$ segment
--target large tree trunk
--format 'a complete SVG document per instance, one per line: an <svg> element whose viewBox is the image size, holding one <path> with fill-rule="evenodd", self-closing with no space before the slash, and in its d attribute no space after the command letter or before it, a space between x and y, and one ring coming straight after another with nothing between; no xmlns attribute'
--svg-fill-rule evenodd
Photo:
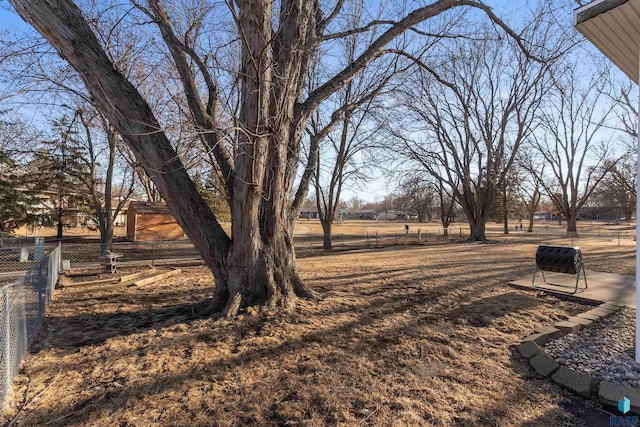
<svg viewBox="0 0 640 427"><path fill-rule="evenodd" d="M486 225L486 219L482 218L477 218L479 219L470 220L469 223L471 231L467 241L471 242L474 241L486 242L487 241L485 233Z"/></svg>
<svg viewBox="0 0 640 427"><path fill-rule="evenodd" d="M113 243L114 225L113 221L108 221L108 222L104 231L104 234L101 235L101 245L107 250L111 250Z"/></svg>
<svg viewBox="0 0 640 427"><path fill-rule="evenodd" d="M503 192L502 193L502 200L503 216L504 234L509 234L508 212L507 193L506 180L502 188Z"/></svg>
<svg viewBox="0 0 640 427"><path fill-rule="evenodd" d="M57 233L56 235L57 239L62 239L63 235L63 217L64 211L63 209L60 205L57 210Z"/></svg>
<svg viewBox="0 0 640 427"><path fill-rule="evenodd" d="M484 206L491 206L491 205L495 199L493 193L488 189L484 189L484 194L482 197L468 189L458 196L463 202L461 204L470 227L470 234L467 239L468 242L473 242L478 241L483 242L487 241L485 233L487 217L487 210Z"/></svg>
<svg viewBox="0 0 640 427"><path fill-rule="evenodd" d="M529 218L527 231L528 233L532 233L533 232L534 220L534 215L530 213L529 214Z"/></svg>
<svg viewBox="0 0 640 427"><path fill-rule="evenodd" d="M294 221L287 217L286 210L281 211L265 208L265 214L260 221L261 234L250 240L234 238L227 259L227 282L216 286L216 294L212 308L216 311L223 311L224 316L234 316L241 307L260 305L268 309L278 308L289 309L294 307L297 297L314 299L315 295L304 283L297 272L293 242L293 227ZM276 198L269 201L269 206L278 206L287 202Z"/></svg>
<svg viewBox="0 0 640 427"><path fill-rule="evenodd" d="M332 223L331 225L332 219L327 218L329 219L325 220L321 219L321 222L323 230L323 249L327 250L331 250L332 248Z"/></svg>
<svg viewBox="0 0 640 427"><path fill-rule="evenodd" d="M567 237L578 237L577 228L577 215L573 214L569 214L571 215L567 215Z"/></svg>

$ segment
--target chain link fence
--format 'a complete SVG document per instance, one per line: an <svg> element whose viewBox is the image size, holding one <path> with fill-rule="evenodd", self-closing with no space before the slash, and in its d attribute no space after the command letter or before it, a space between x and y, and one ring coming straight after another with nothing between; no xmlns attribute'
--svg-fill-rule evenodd
<svg viewBox="0 0 640 427"><path fill-rule="evenodd" d="M53 291L59 279L61 258L61 248L59 244L58 246L29 269L24 276L12 283L0 287L0 396L4 407L4 402L11 389L13 377L18 370L23 357L32 343L44 316L47 307L51 300Z"/></svg>
<svg viewBox="0 0 640 427"><path fill-rule="evenodd" d="M396 231L370 229L360 233L334 233L332 237L333 250L370 249L396 245L411 245L464 240L470 233L469 227L457 224L446 229L430 227L422 229L412 224L409 231L404 230L404 225ZM168 241L114 242L110 251L122 255L117 261L121 266L147 264L153 265L157 264L201 260L200 255L189 240ZM588 231L579 230L580 238L568 238L565 230L555 227L541 226L535 228L532 233L512 228L508 235L494 229L486 231L486 238L495 241L525 241L542 243L559 242L566 244L574 244L591 239L625 245L634 244L635 231L634 227L619 231L592 228ZM87 269L104 267L105 261L102 257L107 248L101 244L62 243L63 269ZM297 234L294 238L294 244L298 254L303 255L323 250L324 243L322 234Z"/></svg>
<svg viewBox="0 0 640 427"><path fill-rule="evenodd" d="M29 239L15 239L10 242L16 246L6 245L0 247L0 274L11 272L24 272L28 270L45 258L45 254L56 247L57 243L53 242L45 243L44 238L31 238Z"/></svg>
<svg viewBox="0 0 640 427"><path fill-rule="evenodd" d="M111 252L123 255L117 260L120 265L147 263L153 265L157 263L196 260L200 259L200 255L189 240L180 240L176 241L124 242L112 243ZM106 252L107 246L99 244L70 244L64 243L62 247L62 256L64 268L73 269L98 268L105 264L105 260L101 257Z"/></svg>
<svg viewBox="0 0 640 427"><path fill-rule="evenodd" d="M34 241L34 237L27 237L11 234L13 233L0 232L0 248L14 248L21 247L24 245L33 245Z"/></svg>
<svg viewBox="0 0 640 427"><path fill-rule="evenodd" d="M332 237L332 246L333 250L371 249L397 245L409 245L464 240L470 233L468 225L457 223L445 229L428 224L409 223L407 231L404 223L397 223L397 230L389 230L388 226L378 229L374 223L369 230L349 233L334 233ZM634 244L635 226L616 223L617 229L612 229L605 224L589 223L585 230L579 227L579 238L567 238L565 229L557 224L549 223L536 224L533 232L529 233L518 225L512 224L507 235L501 228L492 225L486 232L486 237L493 241L513 241L546 243L577 244L593 239L602 242L608 241L619 246ZM111 251L120 255L118 264L123 265L157 264L201 260L200 255L189 240L167 241L113 242ZM47 252L58 244L53 242L44 243L42 238L12 236L5 233L0 233L5 242L4 246L0 245L0 285L15 277L38 263ZM103 256L107 248L99 243L62 243L63 269L91 269L104 267L105 263ZM307 255L323 250L324 240L322 234L300 233L294 236L294 245L299 255Z"/></svg>

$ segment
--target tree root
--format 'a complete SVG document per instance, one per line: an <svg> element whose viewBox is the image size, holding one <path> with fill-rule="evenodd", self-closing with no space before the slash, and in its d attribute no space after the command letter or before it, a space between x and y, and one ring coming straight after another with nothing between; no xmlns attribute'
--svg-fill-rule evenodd
<svg viewBox="0 0 640 427"><path fill-rule="evenodd" d="M296 295L301 298L310 300L315 301L319 301L320 299L314 291L302 281L297 278L293 282L293 288Z"/></svg>
<svg viewBox="0 0 640 427"><path fill-rule="evenodd" d="M242 295L238 292L237 292L230 296L224 309L222 313L222 317L229 318L237 317L236 316L241 306L242 300Z"/></svg>

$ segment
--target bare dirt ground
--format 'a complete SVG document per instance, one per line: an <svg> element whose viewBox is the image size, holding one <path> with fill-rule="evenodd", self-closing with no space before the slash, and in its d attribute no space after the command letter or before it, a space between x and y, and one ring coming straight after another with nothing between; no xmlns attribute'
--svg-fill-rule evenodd
<svg viewBox="0 0 640 427"><path fill-rule="evenodd" d="M308 426L347 425L526 426L583 425L562 409L567 397L552 382L537 377L513 347L534 328L567 318L588 308L577 303L506 286L509 281L532 272L536 243L513 242L492 244L436 244L420 247L397 247L311 257L298 260L301 273L322 299L316 303L302 301L293 313L282 315L248 312L231 321L197 317L191 308L206 299L214 291L211 277L203 267L183 268L184 273L155 284L133 287L106 285L72 285L87 278L68 279L64 288L58 290L42 331L15 382L12 402L2 421L24 426L194 426L293 425ZM595 241L581 243L591 269L633 274L635 247Z"/></svg>

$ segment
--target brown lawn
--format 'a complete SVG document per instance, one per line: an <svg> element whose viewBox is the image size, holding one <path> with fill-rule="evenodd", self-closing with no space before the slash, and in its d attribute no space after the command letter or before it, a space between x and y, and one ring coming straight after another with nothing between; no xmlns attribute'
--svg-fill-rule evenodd
<svg viewBox="0 0 640 427"><path fill-rule="evenodd" d="M428 236L442 235L442 227L439 221L423 223L399 221L345 220L342 224L334 223L331 228L337 242L341 234L352 235L373 235L377 232L383 235L397 234L403 236L405 224L409 225L411 233L417 233L418 228ZM616 238L618 233L626 240L633 239L635 232L635 222L628 224L624 222L614 224L603 221L578 221L578 232L591 237ZM566 222L558 223L558 221L534 221L534 235L514 230L517 220L510 220L510 235L505 237L509 239L527 237L547 238L551 236L560 236L566 233ZM295 234L299 236L310 235L322 235L322 228L318 219L300 219L295 225ZM65 228L64 233L65 237L76 237L99 238L99 231L80 227ZM451 235L459 235L461 231L464 237L468 234L469 226L467 222L453 222L449 228ZM487 227L487 232L494 240L503 233L503 227L502 223L488 222ZM40 227L36 234L40 236L55 237L57 229L53 227ZM33 236L33 230L25 226L16 230L16 234ZM113 235L117 238L123 238L126 234L124 227L117 227ZM222 223L223 228L229 233L231 228L230 223ZM524 231L528 224L528 220L523 220Z"/></svg>
<svg viewBox="0 0 640 427"><path fill-rule="evenodd" d="M41 334L15 382L12 403L2 421L14 420L20 426L207 426L279 425L308 426L343 425L530 426L577 425L559 405L565 397L557 386L535 375L513 347L534 328L567 318L587 308L577 303L508 287L507 282L532 272L536 243L507 243L491 244L437 244L421 247L402 247L311 257L298 260L302 274L322 299L317 303L302 301L294 312L285 315L246 313L232 321L200 318L190 308L213 293L211 277L203 267L184 268L184 273L157 284L134 287L95 285L67 286L57 292ZM591 269L628 273L634 270L634 247L618 247L610 242L584 243Z"/></svg>

